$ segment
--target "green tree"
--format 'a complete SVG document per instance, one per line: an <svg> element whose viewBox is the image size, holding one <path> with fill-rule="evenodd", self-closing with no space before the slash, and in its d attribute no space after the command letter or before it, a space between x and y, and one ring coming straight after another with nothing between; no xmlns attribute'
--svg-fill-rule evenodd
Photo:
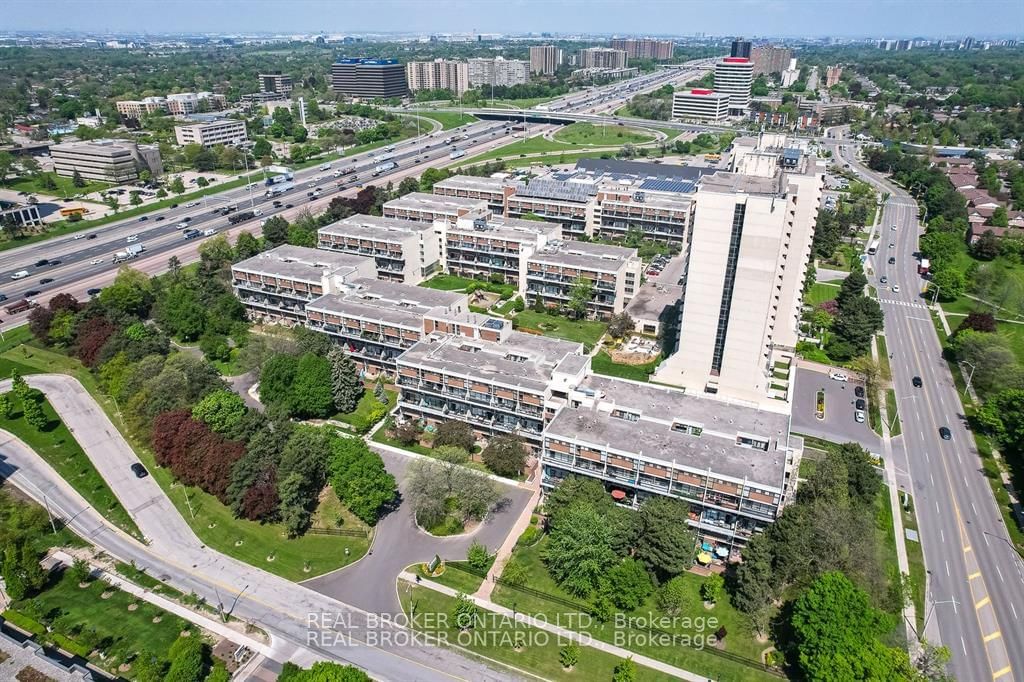
<svg viewBox="0 0 1024 682"><path fill-rule="evenodd" d="M204 679L208 665L208 657L207 648L198 634L194 632L188 637L179 637L172 645L169 651L169 658L170 664L164 682L200 682Z"/></svg>
<svg viewBox="0 0 1024 682"><path fill-rule="evenodd" d="M80 188L84 187L88 184L84 179L80 173L77 168L73 171L72 179L72 183L74 187Z"/></svg>
<svg viewBox="0 0 1024 682"><path fill-rule="evenodd" d="M608 323L607 330L610 336L616 339L620 339L633 332L635 326L635 322L628 313L622 312L611 317Z"/></svg>
<svg viewBox="0 0 1024 682"><path fill-rule="evenodd" d="M292 386L297 370L297 358L291 355L280 353L272 356L265 361L260 372L259 394L262 402L268 405L279 405L290 411Z"/></svg>
<svg viewBox="0 0 1024 682"><path fill-rule="evenodd" d="M307 353L299 358L291 390L290 403L293 415L304 417L324 418L331 414L335 406L335 401L332 392L332 363L326 358Z"/></svg>
<svg viewBox="0 0 1024 682"><path fill-rule="evenodd" d="M254 143L252 150L253 157L261 158L270 155L272 151L272 147L269 141L264 137L256 137Z"/></svg>
<svg viewBox="0 0 1024 682"><path fill-rule="evenodd" d="M985 430L994 435L1000 446L1010 452L1019 453L1024 451L1024 389L1008 389L999 392L987 398L977 415L978 420Z"/></svg>
<svg viewBox="0 0 1024 682"><path fill-rule="evenodd" d="M99 301L106 309L119 316L146 317L153 302L153 292L151 280L146 274L139 271L124 267L119 271L113 283L103 288L99 296Z"/></svg>
<svg viewBox="0 0 1024 682"><path fill-rule="evenodd" d="M130 194L130 202L132 206L137 207L143 205L143 200L139 191L131 191Z"/></svg>
<svg viewBox="0 0 1024 682"><path fill-rule="evenodd" d="M566 591L575 596L586 598L590 595L617 560L611 548L610 531L602 515L588 505L576 504L561 512L558 527L551 532L548 544L543 552L542 557L552 576Z"/></svg>
<svg viewBox="0 0 1024 682"><path fill-rule="evenodd" d="M458 629L465 631L474 628L478 623L481 616L479 607L468 597L463 593L459 593L456 598L456 602L453 608L451 616L453 622Z"/></svg>
<svg viewBox="0 0 1024 682"><path fill-rule="evenodd" d="M238 236L234 249L235 255L235 259L239 261L247 259L260 253L261 249L258 239L250 233L243 231Z"/></svg>
<svg viewBox="0 0 1024 682"><path fill-rule="evenodd" d="M843 280L836 298L836 303L840 310L847 303L853 299L863 297L864 295L864 289L867 283L867 277L860 271L854 271Z"/></svg>
<svg viewBox="0 0 1024 682"><path fill-rule="evenodd" d="M13 405L9 393L0 394L0 419L9 420L13 417Z"/></svg>
<svg viewBox="0 0 1024 682"><path fill-rule="evenodd" d="M277 216L273 216L265 221L262 228L262 234L264 242L268 248L273 248L285 244L288 238L288 233L289 223L283 217Z"/></svg>
<svg viewBox="0 0 1024 682"><path fill-rule="evenodd" d="M630 611L640 606L653 590L650 577L642 563L631 558L627 558L607 572L608 591L610 597L617 607L625 611Z"/></svg>
<svg viewBox="0 0 1024 682"><path fill-rule="evenodd" d="M474 540L467 552L467 563L473 568L479 571L485 571L489 568L491 561L491 556L486 546Z"/></svg>
<svg viewBox="0 0 1024 682"><path fill-rule="evenodd" d="M12 384L12 391L19 400L24 401L28 399L30 394L31 389L24 378L17 370L12 370L11 374Z"/></svg>
<svg viewBox="0 0 1024 682"><path fill-rule="evenodd" d="M371 678L364 672L354 666L324 661L316 663L308 670L302 670L292 663L286 663L278 678L278 682L371 682Z"/></svg>
<svg viewBox="0 0 1024 682"><path fill-rule="evenodd" d="M8 544L3 549L3 561L0 567L0 573L4 580L8 596L14 601L20 601L28 595L28 589L23 578L20 562L20 550L16 545Z"/></svg>
<svg viewBox="0 0 1024 682"><path fill-rule="evenodd" d="M88 582L91 577L91 566L84 560L79 558L74 560L71 566L68 570L72 580L79 584Z"/></svg>
<svg viewBox="0 0 1024 682"><path fill-rule="evenodd" d="M574 283L570 291L569 300L565 307L578 319L586 318L588 308L592 300L594 293L594 289L590 280L580 277Z"/></svg>
<svg viewBox="0 0 1024 682"><path fill-rule="evenodd" d="M996 227L1005 228L1009 226L1009 219L1007 210L1005 206L1000 205L994 210L990 220L990 224Z"/></svg>
<svg viewBox="0 0 1024 682"><path fill-rule="evenodd" d="M399 184L397 191L397 196L400 197L419 190L420 184L414 177L410 176L403 179Z"/></svg>
<svg viewBox="0 0 1024 682"><path fill-rule="evenodd" d="M992 230L989 229L984 231L975 243L971 245L971 254L976 258L983 260L993 260L1000 255L1001 247L1000 239L996 236Z"/></svg>
<svg viewBox="0 0 1024 682"><path fill-rule="evenodd" d="M619 662L614 668L612 678L612 682L634 682L637 678L637 667L630 657Z"/></svg>
<svg viewBox="0 0 1024 682"><path fill-rule="evenodd" d="M884 317L877 300L862 296L849 300L839 311L833 329L836 339L829 347L830 355L841 359L845 359L867 353L872 336L882 328Z"/></svg>
<svg viewBox="0 0 1024 682"><path fill-rule="evenodd" d="M493 437L482 453L482 458L486 466L499 476L514 477L521 474L525 465L526 453L523 440L517 436L509 434Z"/></svg>
<svg viewBox="0 0 1024 682"><path fill-rule="evenodd" d="M694 599L686 578L682 576L677 576L662 585L657 594L656 601L659 609L670 615L677 615L688 611L694 604Z"/></svg>
<svg viewBox="0 0 1024 682"><path fill-rule="evenodd" d="M37 430L41 431L46 428L49 422L39 402L34 397L23 401L23 412L26 422Z"/></svg>
<svg viewBox="0 0 1024 682"><path fill-rule="evenodd" d="M448 170L442 169L428 168L420 175L419 187L420 191L429 193L432 192L434 184L448 178L450 174Z"/></svg>
<svg viewBox="0 0 1024 682"><path fill-rule="evenodd" d="M573 669L579 660L580 652L580 647L573 643L569 643L561 648L559 654L559 659L560 663L564 669L569 670Z"/></svg>
<svg viewBox="0 0 1024 682"><path fill-rule="evenodd" d="M689 508L685 501L659 496L652 496L643 501L637 513L639 527L634 556L659 577L663 578L679 574L688 568L692 559L695 540L688 526Z"/></svg>
<svg viewBox="0 0 1024 682"><path fill-rule="evenodd" d="M950 267L943 267L935 271L933 271L929 288L937 290L939 300L948 302L953 301L960 297L964 292L966 288L966 279L961 271Z"/></svg>
<svg viewBox="0 0 1024 682"><path fill-rule="evenodd" d="M460 449L467 453L472 451L476 442L476 436L472 428L468 423L457 420L447 420L436 427L433 444L435 448L447 446L452 446Z"/></svg>
<svg viewBox="0 0 1024 682"><path fill-rule="evenodd" d="M169 186L170 190L174 193L180 195L184 193L186 189L183 181L180 176L176 176L171 182Z"/></svg>
<svg viewBox="0 0 1024 682"><path fill-rule="evenodd" d="M700 587L701 596L705 602L716 603L720 599L724 584L724 580L720 573L712 573L703 580Z"/></svg>
<svg viewBox="0 0 1024 682"><path fill-rule="evenodd" d="M342 350L340 346L334 345L327 355L330 366L330 378L333 403L338 412L347 414L355 411L365 390L356 366L351 357Z"/></svg>
<svg viewBox="0 0 1024 682"><path fill-rule="evenodd" d="M369 525L374 525L382 512L394 499L397 493L397 485L393 476L387 472L379 455L369 449L363 440L351 438L337 438L332 441L329 468L331 484L337 496L356 516Z"/></svg>
<svg viewBox="0 0 1024 682"><path fill-rule="evenodd" d="M193 407L192 412L193 418L203 422L215 432L222 435L227 435L236 431L241 420L245 418L248 410L243 399L236 393L225 389L214 391L208 394Z"/></svg>

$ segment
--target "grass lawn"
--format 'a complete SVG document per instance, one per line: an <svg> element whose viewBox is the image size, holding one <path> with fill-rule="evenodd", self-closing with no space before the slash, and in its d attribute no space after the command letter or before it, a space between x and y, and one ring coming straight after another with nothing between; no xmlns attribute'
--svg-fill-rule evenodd
<svg viewBox="0 0 1024 682"><path fill-rule="evenodd" d="M581 647L578 663L571 672L565 672L559 661L559 650L568 642L562 642L552 634L520 624L513 624L510 620L499 616L489 617L487 612L481 612L482 622L468 632L460 632L454 625L452 614L456 599L424 587L401 585L399 591L404 611L408 616L414 612L417 617L411 620L417 630L428 635L430 643L453 646L531 673L542 679L559 680L611 680L614 667L622 660L613 655L588 647ZM638 665L636 680L640 682L667 682L676 678ZM513 632L522 633L526 645L519 653L513 649Z"/></svg>
<svg viewBox="0 0 1024 682"><path fill-rule="evenodd" d="M230 352L230 356L227 361L215 360L208 360L217 370L222 376L229 377L235 377L246 373L246 369L239 364L240 349L236 348L232 348Z"/></svg>
<svg viewBox="0 0 1024 682"><path fill-rule="evenodd" d="M364 433L370 429L377 421L371 421L371 412L381 404L374 395L374 387L371 385L366 387L355 410L350 413L334 415L331 419L350 425L357 432ZM386 406L388 413L396 406L398 395L397 391L385 389L387 401Z"/></svg>
<svg viewBox="0 0 1024 682"><path fill-rule="evenodd" d="M109 183L94 181L86 181L86 185L82 187L76 187L70 177L59 176L54 173L49 174L56 182L57 189L45 189L42 185L40 178L20 177L9 178L1 184L5 188L18 192L22 191L37 194L61 198L87 194L108 189L113 186Z"/></svg>
<svg viewBox="0 0 1024 682"><path fill-rule="evenodd" d="M466 160L462 165L469 165L475 163L497 159L511 159L522 154L527 154L569 152L581 150L577 145L550 141L542 136L535 136L525 139L518 139L514 142L483 153ZM614 147L616 143L612 142L607 147Z"/></svg>
<svg viewBox="0 0 1024 682"><path fill-rule="evenodd" d="M709 610L704 608L699 592L702 577L692 573L683 573L683 578L689 589L691 598L686 609L662 628L674 634L688 636L696 640L701 636L707 637L723 626L727 630L723 650L752 661L750 666L714 655L715 648L701 649L644 637L648 632L640 626L632 627L621 622L617 627L615 620L602 624L596 621L580 620L579 610L506 585L497 585L491 598L494 602L530 614L543 614L551 622L575 629L607 642L628 641L630 650L723 682L777 679L759 667L760 652L771 644L757 643L748 619L733 608L725 598ZM577 603L582 603L562 590L549 575L540 558L548 541L547 536L529 548L518 548L514 554L527 571L526 587ZM640 607L626 615L640 619L660 618L665 615L657 609L653 595ZM717 619L712 627L711 618Z"/></svg>
<svg viewBox="0 0 1024 682"><path fill-rule="evenodd" d="M23 418L22 403L12 392L10 396L13 410L10 420L0 417L0 427L17 436L39 455L95 509L113 524L140 540L142 535L129 514L123 507L70 432L65 424L61 421L48 401L43 400L42 409L49 422L43 430L37 430Z"/></svg>
<svg viewBox="0 0 1024 682"><path fill-rule="evenodd" d="M574 164L581 159L600 158L606 157L610 158L614 157L614 152L604 151L574 152L559 152L555 151L541 156L535 156L523 158L504 158L505 168L517 168L538 165L551 165Z"/></svg>
<svg viewBox="0 0 1024 682"><path fill-rule="evenodd" d="M819 282L815 282L804 298L804 303L813 306L817 306L822 303L833 300L837 297L840 289L838 284Z"/></svg>
<svg viewBox="0 0 1024 682"><path fill-rule="evenodd" d="M74 375L101 406L163 489L184 519L203 542L215 550L291 580L302 580L346 565L362 556L368 549L369 539L310 534L299 538L288 539L281 524L263 524L235 518L229 509L213 496L194 488L186 489L175 483L170 472L157 466L152 451L133 434L129 433L121 419L112 399L102 393L93 375L76 360L49 350L23 345L0 355L0 360L14 360L33 367L35 373L55 372ZM343 553L348 547L349 555Z"/></svg>
<svg viewBox="0 0 1024 682"><path fill-rule="evenodd" d="M660 357L648 363L636 365L629 365L614 362L607 352L602 350L592 358L592 369L595 373L638 381L646 382L661 361Z"/></svg>
<svg viewBox="0 0 1024 682"><path fill-rule="evenodd" d="M919 633L923 628L925 615L925 598L926 572L922 547L920 541L912 541L904 538L910 572L913 599L916 611L916 627ZM918 526L912 497L901 491L900 500L903 506L902 513L902 520L904 529L918 530ZM902 502L906 496L906 503Z"/></svg>
<svg viewBox="0 0 1024 682"><path fill-rule="evenodd" d="M541 313L531 310L525 310L516 314L516 318L519 330L532 330L547 336L583 343L588 353L596 344L605 332L607 325L603 322L591 320L571 320L567 318L547 313Z"/></svg>
<svg viewBox="0 0 1024 682"><path fill-rule="evenodd" d="M891 378L891 369L886 339L882 333L875 336L876 345L878 356L878 363L883 379Z"/></svg>
<svg viewBox="0 0 1024 682"><path fill-rule="evenodd" d="M599 126L584 122L577 122L564 127L554 134L554 139L564 143L580 145L603 146L631 144L640 144L654 141L655 136L648 132L633 128L628 128L616 125L606 126Z"/></svg>
<svg viewBox="0 0 1024 682"><path fill-rule="evenodd" d="M36 621L42 620L51 625L52 631L43 635L45 639L55 639L65 648L77 648L86 654L93 642L101 642L98 647L105 657L90 657L90 662L115 673L119 665L141 652L164 656L183 630L190 630L192 636L199 636L198 631L183 619L136 598L101 581L93 579L86 588L80 588L70 574L64 573L36 596L13 604L13 610ZM104 599L101 595L106 592L109 596ZM128 610L133 603L137 608ZM66 637L71 641L60 641ZM130 670L126 676L132 677Z"/></svg>
<svg viewBox="0 0 1024 682"><path fill-rule="evenodd" d="M446 291L464 291L467 287L475 282L475 280L450 274L439 274L419 284L422 287Z"/></svg>
<svg viewBox="0 0 1024 682"><path fill-rule="evenodd" d="M456 112L430 112L429 111L410 111L408 115L413 115L431 119L439 122L442 126L442 130L447 130L459 127L468 123L472 123L479 120L474 116L467 114L460 114Z"/></svg>
<svg viewBox="0 0 1024 682"><path fill-rule="evenodd" d="M890 431L890 435L893 437L900 435L901 431L901 426L898 414L898 409L895 391L891 388L886 390L886 403L888 416L891 422Z"/></svg>

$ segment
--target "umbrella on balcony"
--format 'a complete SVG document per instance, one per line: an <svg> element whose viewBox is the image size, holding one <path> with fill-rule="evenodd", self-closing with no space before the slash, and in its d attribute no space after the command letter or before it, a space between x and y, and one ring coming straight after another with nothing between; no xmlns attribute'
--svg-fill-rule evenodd
<svg viewBox="0 0 1024 682"><path fill-rule="evenodd" d="M624 491L616 489L611 492L611 495L616 501L620 501L626 498L626 494Z"/></svg>
<svg viewBox="0 0 1024 682"><path fill-rule="evenodd" d="M712 562L713 558L709 553L705 552L701 552L696 557L698 562L703 565L706 565Z"/></svg>

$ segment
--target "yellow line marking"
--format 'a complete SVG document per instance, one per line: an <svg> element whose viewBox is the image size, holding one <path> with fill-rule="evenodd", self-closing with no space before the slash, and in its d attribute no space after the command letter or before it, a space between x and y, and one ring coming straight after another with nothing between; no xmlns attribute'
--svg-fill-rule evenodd
<svg viewBox="0 0 1024 682"><path fill-rule="evenodd" d="M990 597L986 596L975 603L976 610L981 608L990 603Z"/></svg>
<svg viewBox="0 0 1024 682"><path fill-rule="evenodd" d="M993 640L1001 637L1001 631L996 631L983 637L983 641L986 643Z"/></svg>
<svg viewBox="0 0 1024 682"><path fill-rule="evenodd" d="M1012 669L1011 666L1007 666L993 673L993 679L997 679L1001 677L1010 673Z"/></svg>
<svg viewBox="0 0 1024 682"><path fill-rule="evenodd" d="M972 551L972 549L970 545L967 545L963 547L963 552L966 553Z"/></svg>
<svg viewBox="0 0 1024 682"><path fill-rule="evenodd" d="M968 581L973 580L977 578L980 578L982 575L980 571L975 572L968 575Z"/></svg>

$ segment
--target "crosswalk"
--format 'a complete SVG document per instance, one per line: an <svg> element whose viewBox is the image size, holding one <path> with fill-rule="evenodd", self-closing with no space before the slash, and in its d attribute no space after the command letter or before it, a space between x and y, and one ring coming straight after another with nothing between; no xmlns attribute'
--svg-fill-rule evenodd
<svg viewBox="0 0 1024 682"><path fill-rule="evenodd" d="M920 303L905 301L894 299L887 299L882 298L878 299L880 303L903 306L920 309L926 309L929 307Z"/></svg>

